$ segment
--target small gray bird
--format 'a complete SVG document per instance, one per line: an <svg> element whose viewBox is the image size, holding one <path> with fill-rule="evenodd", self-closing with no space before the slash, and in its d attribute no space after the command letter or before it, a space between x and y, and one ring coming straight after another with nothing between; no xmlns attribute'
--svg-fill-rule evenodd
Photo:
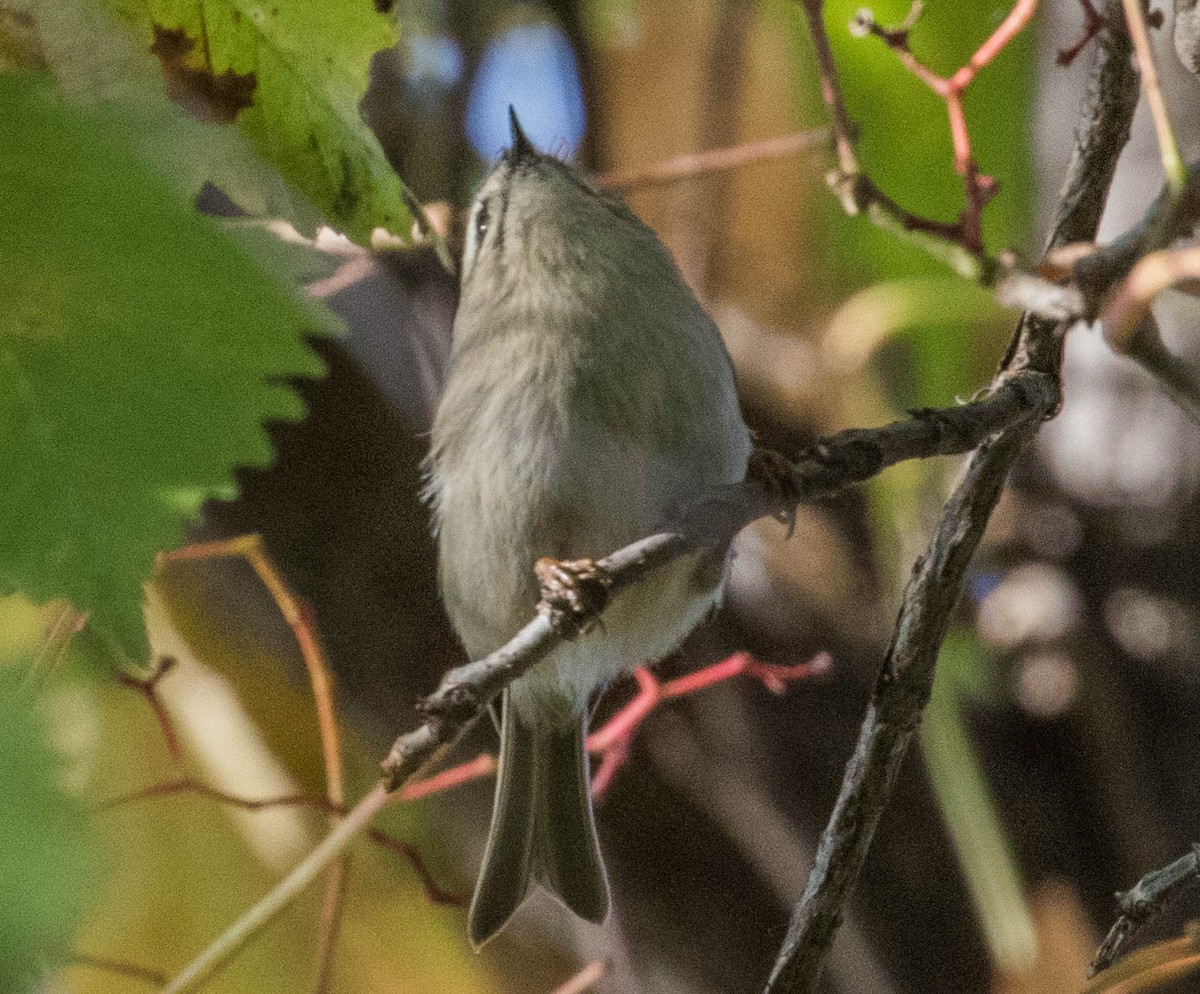
<svg viewBox="0 0 1200 994"><path fill-rule="evenodd" d="M480 186L469 215L450 367L432 429L427 484L439 546L440 587L451 621L473 660L506 643L529 618L540 596L534 561L600 556L654 531L678 508L710 487L743 480L751 445L736 398L732 365L716 328L686 285L664 245L623 203L592 188L562 161L536 151L512 113L512 146ZM477 948L501 929L526 896L531 876L582 918L599 923L609 912L609 891L593 819L585 739L592 694L614 677L670 653L719 601L727 556L720 551L691 554L616 596L596 626L555 650L505 690L500 710L501 744L492 823L469 918L471 941Z"/></svg>

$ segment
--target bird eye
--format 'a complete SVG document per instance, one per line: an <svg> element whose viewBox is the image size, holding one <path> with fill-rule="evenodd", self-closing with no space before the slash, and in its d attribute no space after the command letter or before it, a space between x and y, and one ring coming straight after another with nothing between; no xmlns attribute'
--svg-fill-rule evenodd
<svg viewBox="0 0 1200 994"><path fill-rule="evenodd" d="M489 204L485 201L477 211L475 219L475 237L476 245L481 244L489 228L491 222L491 218Z"/></svg>

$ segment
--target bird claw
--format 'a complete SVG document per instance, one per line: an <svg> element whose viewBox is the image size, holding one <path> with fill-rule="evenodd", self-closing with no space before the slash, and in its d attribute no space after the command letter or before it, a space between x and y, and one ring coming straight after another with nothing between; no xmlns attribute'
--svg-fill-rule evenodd
<svg viewBox="0 0 1200 994"><path fill-rule="evenodd" d="M612 580L608 573L590 558L568 561L542 557L533 564L540 591L539 610L548 614L555 627L564 638L573 638L589 629L609 601Z"/></svg>
<svg viewBox="0 0 1200 994"><path fill-rule="evenodd" d="M795 530L797 505L800 495L794 480L792 462L781 453L773 449L754 447L748 459L746 478L759 484L783 506L771 516L787 527L786 538L791 538Z"/></svg>

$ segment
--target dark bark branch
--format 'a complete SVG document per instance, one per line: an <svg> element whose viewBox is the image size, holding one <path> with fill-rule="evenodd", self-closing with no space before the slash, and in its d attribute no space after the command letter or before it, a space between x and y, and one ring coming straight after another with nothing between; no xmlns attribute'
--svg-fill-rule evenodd
<svg viewBox="0 0 1200 994"><path fill-rule="evenodd" d="M1147 873L1130 890L1118 895L1119 916L1099 948L1090 966L1089 976L1093 976L1111 966L1123 953L1125 944L1143 924L1162 913L1171 902L1200 880L1200 844L1193 844L1192 850L1167 866Z"/></svg>
<svg viewBox="0 0 1200 994"><path fill-rule="evenodd" d="M806 994L815 990L844 908L861 871L881 815L895 788L896 778L931 692L936 658L963 585L966 570L1014 461L1036 432L1037 424L1026 421L1015 424L979 446L946 506L927 551L914 565L887 654L834 810L823 834L806 890L794 910L788 932L767 983L767 994ZM1128 37L1119 29L1101 31L1099 56L1093 67L1074 152L1048 246L1093 240L1118 157L1126 139L1137 95L1137 80L1131 68ZM1021 370L1037 370L1056 383L1061 359L1061 335L1067 326L1027 315L1022 320L992 390L1002 389ZM1108 0L1109 23L1120 24L1120 0Z"/></svg>
<svg viewBox="0 0 1200 994"><path fill-rule="evenodd" d="M771 493L763 485L749 481L713 492L686 509L673 528L647 537L601 559L597 564L610 580L613 594L641 580L646 574L699 547L726 545L740 529L760 516L789 514L801 500L827 497L875 475L898 461L967 452L989 436L1018 424L1032 429L1055 410L1058 394L1055 380L1034 369L1008 378L982 400L946 409L920 409L909 419L873 429L850 429L818 442L792 465L787 498ZM399 789L411 776L459 737L506 684L521 675L563 640L566 626L544 607L509 643L482 659L451 671L419 708L427 720L421 727L397 739L383 765L390 792ZM600 609L570 619L570 629L594 620Z"/></svg>

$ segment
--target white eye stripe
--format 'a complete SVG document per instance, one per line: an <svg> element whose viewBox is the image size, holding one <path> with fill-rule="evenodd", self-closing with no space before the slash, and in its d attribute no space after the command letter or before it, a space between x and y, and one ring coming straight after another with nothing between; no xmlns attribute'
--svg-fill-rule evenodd
<svg viewBox="0 0 1200 994"><path fill-rule="evenodd" d="M473 226L474 237L477 246L481 244L486 235L491 223L490 200L484 200L477 207L474 213Z"/></svg>
<svg viewBox="0 0 1200 994"><path fill-rule="evenodd" d="M468 223L467 235L465 239L462 269L462 279L465 281L469 275L476 257L479 247L486 232L479 232L479 218L486 210L486 201L476 201L472 209Z"/></svg>

